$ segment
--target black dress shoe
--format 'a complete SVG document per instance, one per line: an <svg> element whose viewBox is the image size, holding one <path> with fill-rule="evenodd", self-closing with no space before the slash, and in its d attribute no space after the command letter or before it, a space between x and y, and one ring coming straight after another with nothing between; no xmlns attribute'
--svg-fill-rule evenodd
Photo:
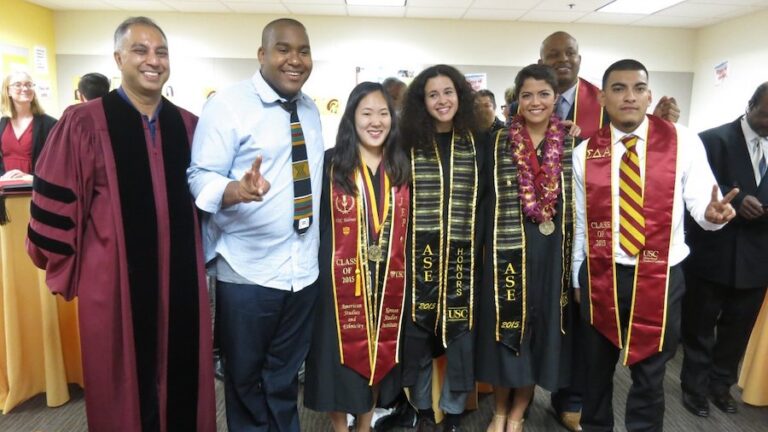
<svg viewBox="0 0 768 432"><path fill-rule="evenodd" d="M692 394L684 391L682 395L682 401L684 406L688 411L697 416L702 417L709 417L709 405L708 401L705 397Z"/></svg>
<svg viewBox="0 0 768 432"><path fill-rule="evenodd" d="M424 417L420 417L417 424L416 428L416 432L437 432L439 431L438 427L435 423L431 418Z"/></svg>
<svg viewBox="0 0 768 432"><path fill-rule="evenodd" d="M737 403L730 394L728 392L718 395L711 395L711 398L714 405L722 411L729 414L733 414L737 413Z"/></svg>

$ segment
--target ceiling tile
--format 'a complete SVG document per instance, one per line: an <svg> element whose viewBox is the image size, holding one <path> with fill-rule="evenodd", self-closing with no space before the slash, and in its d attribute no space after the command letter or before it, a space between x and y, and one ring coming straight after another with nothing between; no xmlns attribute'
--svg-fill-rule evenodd
<svg viewBox="0 0 768 432"><path fill-rule="evenodd" d="M280 0L289 7L295 4L308 4L323 5L327 5L346 6L345 0Z"/></svg>
<svg viewBox="0 0 768 432"><path fill-rule="evenodd" d="M476 8L481 9L525 9L527 10L536 6L542 1L540 0L517 0L513 1L507 0L475 0L471 6L472 9Z"/></svg>
<svg viewBox="0 0 768 432"><path fill-rule="evenodd" d="M671 27L694 28L702 27L714 23L715 19L711 18L691 17L680 17L659 15L657 14L649 16L637 21L633 25L657 27Z"/></svg>
<svg viewBox="0 0 768 432"><path fill-rule="evenodd" d="M405 7L381 7L359 6L347 6L349 16L381 17L405 17Z"/></svg>
<svg viewBox="0 0 768 432"><path fill-rule="evenodd" d="M733 5L761 6L768 6L768 0L690 0L685 3L694 4L710 4Z"/></svg>
<svg viewBox="0 0 768 432"><path fill-rule="evenodd" d="M54 10L114 10L115 7L101 0L38 0L29 2Z"/></svg>
<svg viewBox="0 0 768 432"><path fill-rule="evenodd" d="M285 4L290 13L308 15L324 15L347 16L347 11L346 6L333 4L292 4Z"/></svg>
<svg viewBox="0 0 768 432"><path fill-rule="evenodd" d="M523 16L528 10L518 10L508 9L504 10L492 9L480 9L472 7L464 14L463 18L466 19L491 20L516 20Z"/></svg>
<svg viewBox="0 0 768 432"><path fill-rule="evenodd" d="M198 0L194 1L184 0L164 0L164 3L170 6L176 11L185 12L210 13L225 13L232 12L232 10L226 7L223 3L216 1L202 1Z"/></svg>
<svg viewBox="0 0 768 432"><path fill-rule="evenodd" d="M407 7L412 7L423 8L429 7L436 8L467 8L473 3L472 0L407 0Z"/></svg>
<svg viewBox="0 0 768 432"><path fill-rule="evenodd" d="M283 4L277 3L248 3L239 1L227 0L223 2L234 12L241 13L252 13L275 14L282 14L289 13L288 9Z"/></svg>
<svg viewBox="0 0 768 432"><path fill-rule="evenodd" d="M405 16L409 18L424 18L447 19L460 19L466 11L466 8L439 8L439 9L424 7L415 7L407 6Z"/></svg>
<svg viewBox="0 0 768 432"><path fill-rule="evenodd" d="M610 0L543 0L537 5L536 9L545 10L570 11L590 12L594 11L600 7L604 6ZM569 6L573 4L573 8Z"/></svg>
<svg viewBox="0 0 768 432"><path fill-rule="evenodd" d="M160 1L146 0L104 0L108 3L122 10L129 11L173 11L173 9Z"/></svg>
<svg viewBox="0 0 768 432"><path fill-rule="evenodd" d="M579 23L598 24L616 25L629 24L637 21L645 17L647 15L637 14L591 13L575 21Z"/></svg>
<svg viewBox="0 0 768 432"><path fill-rule="evenodd" d="M548 22L574 22L586 15L586 12L570 11L552 11L535 9L535 10L530 11L520 18L521 21Z"/></svg>
<svg viewBox="0 0 768 432"><path fill-rule="evenodd" d="M750 7L741 5L711 4L702 4L682 3L655 13L654 15L665 16L688 17L716 17L723 14L746 13L750 11Z"/></svg>

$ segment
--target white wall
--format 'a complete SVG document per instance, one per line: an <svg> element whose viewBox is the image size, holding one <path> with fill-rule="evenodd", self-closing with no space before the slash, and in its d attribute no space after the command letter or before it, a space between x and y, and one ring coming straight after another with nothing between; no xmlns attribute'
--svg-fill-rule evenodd
<svg viewBox="0 0 768 432"><path fill-rule="evenodd" d="M753 14L701 29L697 33L692 108L690 123L693 129L699 131L731 121L744 112L749 99L758 85L768 80L768 46L765 42L768 38L768 10ZM729 75L723 83L716 84L714 67L724 61L728 61Z"/></svg>
<svg viewBox="0 0 768 432"><path fill-rule="evenodd" d="M579 40L582 57L581 76L598 83L605 68L618 59L632 57L644 62L650 71L691 73L694 60L695 30L682 29L514 22L299 16L309 32L316 67L305 88L308 94L322 100L337 98L344 102L355 83L355 66L373 68L381 66L419 71L425 66L437 63L486 66L523 66L537 61L540 42L549 34L558 30L568 31ZM204 89L219 87L234 78L232 73L224 73L205 59L255 59L263 26L276 17L271 15L148 13L164 29L170 41L172 70L170 82L176 93L175 102L197 113L203 103ZM119 75L111 60L113 30L129 14L122 12L99 12L61 11L54 14L57 54L61 56L104 56L99 60L85 61L79 74L91 72L84 67L102 67L101 72L115 76ZM651 86L657 98L664 94L685 96L682 122L687 123L690 80L659 80L656 88L651 73ZM326 141L333 141L336 126L331 116L324 119ZM506 83L498 82L491 89L501 102L504 88L510 85L515 77L510 75ZM249 76L238 69L237 80ZM65 83L73 81L76 76L64 76ZM62 87L61 94L68 95L66 88ZM484 72L478 69L463 72Z"/></svg>

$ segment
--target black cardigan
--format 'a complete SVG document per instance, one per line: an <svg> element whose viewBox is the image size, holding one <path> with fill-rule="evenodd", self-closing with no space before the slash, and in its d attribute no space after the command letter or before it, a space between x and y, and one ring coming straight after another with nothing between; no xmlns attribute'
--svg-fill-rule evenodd
<svg viewBox="0 0 768 432"><path fill-rule="evenodd" d="M32 133L33 151L32 159L33 173L28 174L34 174L34 167L38 157L42 150L49 133L55 124L57 120L49 115L43 114L33 116L33 129ZM2 117L0 120L0 137L1 137L9 123L10 117ZM5 174L5 169L2 156L2 152L0 150L0 175Z"/></svg>

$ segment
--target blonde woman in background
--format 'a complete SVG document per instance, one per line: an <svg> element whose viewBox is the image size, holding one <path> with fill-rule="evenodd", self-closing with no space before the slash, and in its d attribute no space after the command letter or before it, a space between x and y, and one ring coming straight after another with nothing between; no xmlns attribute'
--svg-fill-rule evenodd
<svg viewBox="0 0 768 432"><path fill-rule="evenodd" d="M17 178L27 174L34 174L34 164L56 119L46 114L38 101L35 91L35 84L29 74L22 72L14 72L5 77L2 86L2 100L1 107L3 116L0 120L0 141L1 145L0 158L0 174L2 179Z"/></svg>

